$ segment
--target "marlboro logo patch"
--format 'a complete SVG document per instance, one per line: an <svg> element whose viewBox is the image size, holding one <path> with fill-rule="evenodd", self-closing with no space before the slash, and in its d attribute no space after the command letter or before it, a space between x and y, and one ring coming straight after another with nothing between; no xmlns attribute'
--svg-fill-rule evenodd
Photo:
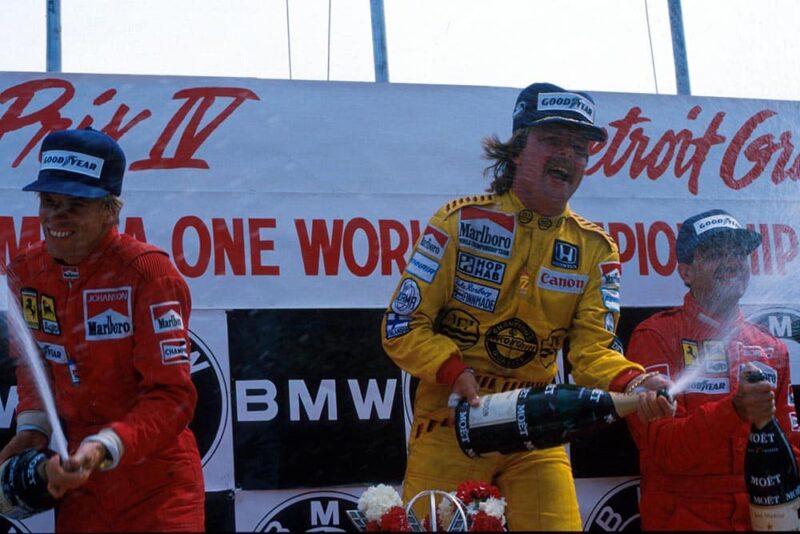
<svg viewBox="0 0 800 534"><path fill-rule="evenodd" d="M185 328L180 311L180 304L176 301L169 301L156 304L150 306L151 315L154 332L157 334L173 331L181 331Z"/></svg>
<svg viewBox="0 0 800 534"><path fill-rule="evenodd" d="M85 322L85 336L87 341L96 341L125 338L131 336L133 332L132 317L131 287L88 290L83 292L83 298Z"/></svg>
<svg viewBox="0 0 800 534"><path fill-rule="evenodd" d="M443 256L449 241L449 235L446 233L435 227L428 225L424 230L422 238L419 243L418 248L428 254L435 259L441 260Z"/></svg>

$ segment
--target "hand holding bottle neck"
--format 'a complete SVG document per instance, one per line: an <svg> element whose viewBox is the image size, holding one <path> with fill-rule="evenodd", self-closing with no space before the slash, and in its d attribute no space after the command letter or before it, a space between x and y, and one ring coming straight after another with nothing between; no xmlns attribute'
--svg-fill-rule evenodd
<svg viewBox="0 0 800 534"><path fill-rule="evenodd" d="M773 420L776 412L774 394L771 384L767 380L763 372L752 363L747 363L740 372L740 383L732 399L733 406L738 416L745 422L750 422L755 430L761 430Z"/></svg>

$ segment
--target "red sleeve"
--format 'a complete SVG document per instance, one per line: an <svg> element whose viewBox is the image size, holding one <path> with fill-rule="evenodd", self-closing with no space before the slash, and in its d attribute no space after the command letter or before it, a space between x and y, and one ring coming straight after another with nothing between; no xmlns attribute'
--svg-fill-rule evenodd
<svg viewBox="0 0 800 534"><path fill-rule="evenodd" d="M197 396L190 374L190 342L188 331L191 302L188 286L166 256L161 253L150 253L137 258L136 267L142 275L135 291L134 330L134 365L139 375L139 396L135 405L122 420L110 425L122 441L124 448L121 465L130 465L152 452L174 442L193 417ZM163 317L163 322L158 322L157 317Z"/></svg>
<svg viewBox="0 0 800 534"><path fill-rule="evenodd" d="M696 470L700 473L707 457L728 446L728 440L731 433L741 429L745 423L737 415L732 403L732 395L726 395L717 400L707 402L688 413L684 395L676 396L677 408L675 418L663 418L650 423L644 423L637 417L627 417L627 422L643 459L653 464L653 468L666 473ZM628 358L641 364L649 371L658 371L668 375L673 379L682 369L682 354L676 340L671 343L655 329L641 326L633 332L626 354Z"/></svg>

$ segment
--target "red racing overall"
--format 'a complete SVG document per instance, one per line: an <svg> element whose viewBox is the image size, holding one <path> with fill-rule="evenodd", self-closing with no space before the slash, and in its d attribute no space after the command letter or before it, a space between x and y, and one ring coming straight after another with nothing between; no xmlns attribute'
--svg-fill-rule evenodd
<svg viewBox="0 0 800 534"><path fill-rule="evenodd" d="M676 395L677 411L675 418L645 423L634 417L626 419L640 451L640 467L642 475L640 509L643 530L750 530L749 501L744 480L744 457L750 426L737 415L731 400L738 386L740 363L754 362L775 386L777 419L798 453L797 446L799 437L790 386L788 353L785 344L744 319L741 313L731 323L721 324L701 310L691 294L687 294L683 306L659 313L642 322L633 333L626 354L629 359L639 362L649 371L658 371L676 380L687 365L698 360L700 373L689 381L684 392Z"/></svg>
<svg viewBox="0 0 800 534"><path fill-rule="evenodd" d="M58 531L133 531L204 530L204 486L200 459L194 436L187 426L193 416L197 395L190 376L188 324L191 306L189 289L164 252L111 229L96 250L76 266L64 266L49 256L40 242L14 259L8 270L10 290L20 301L23 317L47 361L58 413L64 425L70 451L75 450L84 438L102 431L111 434L121 445L115 467L93 473L85 485L66 494L56 509L56 526ZM18 428L42 418L41 405L26 366L18 366L17 376L19 397Z"/></svg>

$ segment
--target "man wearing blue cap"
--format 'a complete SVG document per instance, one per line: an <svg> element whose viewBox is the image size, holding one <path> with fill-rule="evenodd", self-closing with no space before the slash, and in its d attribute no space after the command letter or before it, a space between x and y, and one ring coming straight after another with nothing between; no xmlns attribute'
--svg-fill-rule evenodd
<svg viewBox="0 0 800 534"><path fill-rule="evenodd" d="M477 408L480 393L495 393L528 386L544 386L557 379L557 354L567 338L572 372L576 384L616 391L631 391L641 387L639 416L648 419L671 415L672 405L653 391L667 384L666 379L625 359L615 334L619 312L620 262L616 244L602 229L572 212L567 203L582 181L591 142L605 142L607 133L597 125L594 100L585 93L568 91L549 83L535 83L519 93L513 113L513 134L507 143L493 137L484 140L485 157L494 162L486 170L494 175L488 194L466 197L447 203L433 216L417 244L383 319L382 330L384 349L399 366L420 380L416 394L404 489L404 501L426 489L452 491L464 480L477 479L496 484L508 504L508 525L511 530L582 530L569 458L564 447L510 454L497 458L468 459L459 448L452 423L453 409L462 398Z"/></svg>
<svg viewBox="0 0 800 534"><path fill-rule="evenodd" d="M56 527L58 531L156 531L177 530L200 531L204 529L204 489L200 459L193 434L187 427L193 416L197 395L190 376L188 323L191 306L190 290L164 251L117 232L125 157L117 142L99 131L86 129L51 132L42 143L39 178L23 189L39 193L39 217L45 239L16 256L7 269L10 294L18 298L24 319L47 361L46 369L53 388L58 416L64 423L70 454L68 458L51 457L47 465L48 489L57 498ZM0 462L29 448L44 449L52 432L27 366L18 366L17 433L0 453Z"/></svg>
<svg viewBox="0 0 800 534"><path fill-rule="evenodd" d="M681 224L676 243L679 276L689 289L682 306L656 314L639 324L632 335L626 355L650 371L659 371L675 379L687 373L692 377L685 389L676 394L677 409L675 419L644 422L629 419L628 423L640 451L641 487L640 513L643 530L751 530L748 493L745 486L744 456L751 424L776 416L785 433L795 445L800 441L796 423L791 422L792 412L788 354L785 344L744 319L738 305L747 288L750 274L750 255L761 243L761 235L744 227L730 214L720 209L714 209L690 217ZM767 380L757 383L739 381L743 366L752 366L762 371Z"/></svg>

